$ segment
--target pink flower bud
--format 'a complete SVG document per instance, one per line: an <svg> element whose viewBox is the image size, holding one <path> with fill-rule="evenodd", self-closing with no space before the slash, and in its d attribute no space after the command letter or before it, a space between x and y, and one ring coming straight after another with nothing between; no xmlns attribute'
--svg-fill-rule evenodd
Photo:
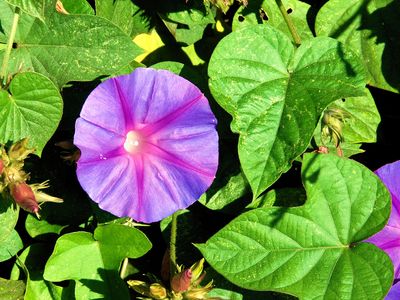
<svg viewBox="0 0 400 300"><path fill-rule="evenodd" d="M4 168L4 164L3 160L0 159L0 176L3 172Z"/></svg>
<svg viewBox="0 0 400 300"><path fill-rule="evenodd" d="M31 213L36 213L34 214L38 215L39 207L37 202L33 191L29 185L24 182L20 182L22 183L16 183L11 185L10 191L12 196L17 204L23 209Z"/></svg>
<svg viewBox="0 0 400 300"><path fill-rule="evenodd" d="M192 271L189 269L187 269L173 276L171 280L171 289L175 292L183 292L189 289L189 288L191 284L192 275Z"/></svg>

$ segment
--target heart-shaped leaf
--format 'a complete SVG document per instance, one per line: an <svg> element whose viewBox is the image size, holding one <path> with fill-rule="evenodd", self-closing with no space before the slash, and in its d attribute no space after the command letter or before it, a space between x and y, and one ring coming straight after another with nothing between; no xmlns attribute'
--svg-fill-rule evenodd
<svg viewBox="0 0 400 300"><path fill-rule="evenodd" d="M341 41L347 45L361 56L368 72L368 83L373 86L383 89L396 92L400 92L400 40L397 38L400 34L400 20L398 16L400 12L400 2L396 0L383 1L371 0L373 1L355 0L344 1L340 0L330 0L321 8L317 15L315 27L317 35L322 36L330 36Z"/></svg>
<svg viewBox="0 0 400 300"><path fill-rule="evenodd" d="M307 148L322 110L331 102L342 97L364 95L365 78L362 64L354 54L348 51L338 42L329 38L319 38L307 40L296 50L287 36L274 28L264 25L246 27L230 34L219 43L211 58L208 71L210 78L209 84L212 93L221 106L233 116L232 130L239 133L239 156L243 170L256 197L260 194L290 168L291 162Z"/></svg>
<svg viewBox="0 0 400 300"><path fill-rule="evenodd" d="M12 50L7 72L12 75L20 70L33 70L47 76L60 87L70 81L90 81L102 75L107 75L130 63L138 55L142 52L120 28L103 18L87 15L66 15L48 11L44 22L22 13L15 39L15 49ZM4 0L0 0L0 17L4 30L8 36L12 23L12 8ZM0 54L0 60L2 60L4 50Z"/></svg>
<svg viewBox="0 0 400 300"><path fill-rule="evenodd" d="M64 235L58 239L53 253L47 262L44 273L44 278L49 281L61 281L70 279L79 280L82 285L92 290L96 297L104 298L127 299L130 297L126 286L119 276L118 271L121 261L126 257L133 258L137 258L145 254L151 247L151 243L143 233L135 228L117 224L101 225L95 230L94 235L87 232L76 232ZM67 264L68 268L64 268Z"/></svg>
<svg viewBox="0 0 400 300"><path fill-rule="evenodd" d="M287 208L283 207L263 208L255 209L241 215L208 240L206 244L197 245L211 266L229 280L242 287L255 290L267 290L284 292L305 299L382 299L389 289L393 280L393 268L389 257L374 245L360 242L382 229L389 217L391 204L389 193L378 177L361 164L329 154L314 154L306 154L303 161L302 176L308 198L304 206Z"/></svg>
<svg viewBox="0 0 400 300"><path fill-rule="evenodd" d="M45 145L55 131L61 119L63 103L61 96L57 88L52 81L40 74L31 72L24 72L16 75L10 83L8 92L4 90L0 90L0 143L5 143L9 141L17 141L28 136L29 140L29 145L35 147L37 155L40 155Z"/></svg>

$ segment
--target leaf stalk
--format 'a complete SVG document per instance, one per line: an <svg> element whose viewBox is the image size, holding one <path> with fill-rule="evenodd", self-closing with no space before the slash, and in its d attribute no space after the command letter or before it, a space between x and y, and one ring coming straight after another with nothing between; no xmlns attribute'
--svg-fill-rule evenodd
<svg viewBox="0 0 400 300"><path fill-rule="evenodd" d="M300 46L301 43L301 39L294 24L291 19L286 9L281 0L276 0L276 2L286 23L292 36L294 41L297 46Z"/></svg>
<svg viewBox="0 0 400 300"><path fill-rule="evenodd" d="M177 269L176 256L176 249L177 229L177 219L179 210L172 215L171 227L170 240L170 272L171 278L175 275L176 267Z"/></svg>
<svg viewBox="0 0 400 300"><path fill-rule="evenodd" d="M0 79L3 87L4 86L5 86L7 82L7 69L9 60L17 29L20 15L20 11L19 7L16 7L15 10L10 35L8 40L6 49L4 55L2 65L0 72Z"/></svg>

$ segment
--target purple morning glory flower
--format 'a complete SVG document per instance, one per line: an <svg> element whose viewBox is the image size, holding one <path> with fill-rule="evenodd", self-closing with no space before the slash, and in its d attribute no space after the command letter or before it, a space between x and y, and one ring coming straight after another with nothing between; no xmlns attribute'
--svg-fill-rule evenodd
<svg viewBox="0 0 400 300"><path fill-rule="evenodd" d="M76 124L74 142L81 152L81 156L77 164L77 176L82 187L101 208L119 217L128 216L137 221L148 223L158 221L194 203L210 185L214 179L218 163L218 138L216 130L216 119L210 109L208 101L197 87L185 79L168 71L145 68L137 68L132 74L106 80L93 90L86 101Z"/></svg>
<svg viewBox="0 0 400 300"><path fill-rule="evenodd" d="M390 257L394 266L394 275L396 279L400 278L400 161L398 161L393 163L385 165L377 170L375 172L386 186L391 195L392 203L392 208L390 217L386 226L378 233L366 240L366 241L374 244L386 252Z"/></svg>
<svg viewBox="0 0 400 300"><path fill-rule="evenodd" d="M400 282L399 282L395 284L391 287L391 288L388 294L385 298L385 300L399 300L400 298Z"/></svg>

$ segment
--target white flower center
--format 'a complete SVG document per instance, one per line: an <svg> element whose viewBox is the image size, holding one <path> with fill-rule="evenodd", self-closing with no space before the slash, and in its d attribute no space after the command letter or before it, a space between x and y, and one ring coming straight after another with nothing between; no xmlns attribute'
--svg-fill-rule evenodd
<svg viewBox="0 0 400 300"><path fill-rule="evenodd" d="M127 134L126 139L124 143L124 148L128 153L133 154L137 153L139 151L141 143L140 144L140 139L138 133L134 131L129 131Z"/></svg>

